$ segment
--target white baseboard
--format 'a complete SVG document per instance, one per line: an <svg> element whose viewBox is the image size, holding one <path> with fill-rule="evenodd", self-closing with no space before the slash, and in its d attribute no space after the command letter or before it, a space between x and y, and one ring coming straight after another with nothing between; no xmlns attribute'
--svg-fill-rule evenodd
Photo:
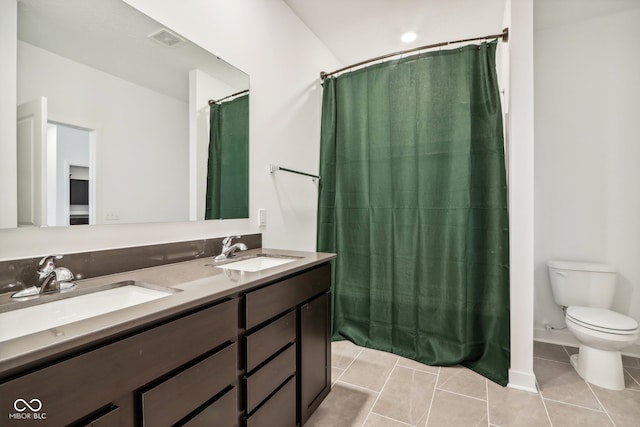
<svg viewBox="0 0 640 427"><path fill-rule="evenodd" d="M534 372L523 372L519 371L509 370L509 380L508 387L520 390L534 393L538 393L535 376Z"/></svg>
<svg viewBox="0 0 640 427"><path fill-rule="evenodd" d="M575 337L565 328L565 329L548 330L543 328L534 328L534 341L543 342L547 343L567 346L578 347L579 343Z"/></svg>

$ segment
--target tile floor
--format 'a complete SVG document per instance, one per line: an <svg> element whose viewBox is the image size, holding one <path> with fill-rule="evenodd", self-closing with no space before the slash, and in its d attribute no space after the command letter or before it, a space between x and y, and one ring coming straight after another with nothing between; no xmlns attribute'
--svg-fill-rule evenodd
<svg viewBox="0 0 640 427"><path fill-rule="evenodd" d="M543 426L566 427L640 426L640 359L623 357L627 387L624 391L613 392L587 383L578 376L569 362L569 354L577 352L576 348L534 342L534 368L540 393L536 394L502 387L463 367L432 367L391 354L359 347L347 341L332 344L332 391L304 426L339 427L383 427L430 426L462 427L477 426L516 427Z"/></svg>

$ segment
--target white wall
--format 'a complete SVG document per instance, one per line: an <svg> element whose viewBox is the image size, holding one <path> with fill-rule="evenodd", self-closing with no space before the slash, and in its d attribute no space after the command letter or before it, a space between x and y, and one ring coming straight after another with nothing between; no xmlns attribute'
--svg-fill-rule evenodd
<svg viewBox="0 0 640 427"><path fill-rule="evenodd" d="M105 226L17 230L0 230L0 259L40 255L51 252L70 252L192 239L258 231L256 216L258 208L267 208L268 224L264 230L264 246L309 250L315 249L315 234L317 189L310 179L282 173L269 176L268 165L272 163L317 173L319 160L320 89L318 75L319 70L336 69L342 65L291 12L281 0L188 0L177 2L170 0L126 0L130 4L248 73L251 78L251 129L250 220L210 221L185 223ZM514 2L509 18L512 36L509 58L511 84L510 107L513 161L510 174L512 207L511 223L512 369L509 382L526 389L531 385L532 374L533 246L533 225L532 33L532 0ZM6 108L7 100L3 95L0 106L13 114L8 126L0 127L1 137L15 140L15 135L4 129L13 129L15 101ZM11 63L6 66L0 65L1 74L11 76ZM0 24L0 31L6 31L6 26ZM0 120L7 120L2 113Z"/></svg>
<svg viewBox="0 0 640 427"><path fill-rule="evenodd" d="M619 269L617 294L613 309L640 320L640 166L640 48L640 2L635 2L635 8L621 12L610 12L562 21L556 16L552 25L537 21L535 36L535 134L535 227L535 328L542 329L546 323L556 326L564 326L563 312L553 301L545 262L550 259L576 259L611 264ZM561 336L551 340L564 340Z"/></svg>
<svg viewBox="0 0 640 427"><path fill-rule="evenodd" d="M534 204L533 192L534 182L533 157L534 145L533 112L533 0L507 1L507 7L510 12L510 39L509 46L510 76L508 133L509 137L509 200L510 222L510 266L511 364L509 375L509 386L523 390L536 391L535 378L533 371L533 298L534 220L533 216Z"/></svg>
<svg viewBox="0 0 640 427"><path fill-rule="evenodd" d="M0 147L0 199L2 204L7 203L14 207L17 203L17 143L1 143L5 141L16 141L17 136L16 129L16 80L17 68L11 58L15 58L17 54L17 45L16 41L17 31L17 3L13 1L0 1L0 59L0 95L0 127ZM17 209L0 209L0 228L17 227Z"/></svg>
<svg viewBox="0 0 640 427"><path fill-rule="evenodd" d="M122 223L187 220L188 212L188 107L186 103L75 62L26 43L18 42L18 105L44 95L48 99L48 120L96 130L97 141L97 223L108 222L107 213L118 212ZM161 190L150 192L149 188Z"/></svg>
<svg viewBox="0 0 640 427"><path fill-rule="evenodd" d="M150 224L106 225L84 227L0 230L0 259L37 256L53 252L72 252L212 237L262 231L257 226L256 214L259 207L267 209L268 223L264 230L263 244L268 247L315 250L315 232L317 191L310 179L284 174L270 176L268 169L269 162L317 172L319 160L319 132L321 97L318 74L320 69L334 69L342 65L299 20L281 0L263 0L258 2L247 0L188 0L177 2L170 0L127 0L130 4L249 74L251 79L250 132L251 155L250 160L250 219ZM11 60L3 60L0 69L12 68ZM2 136L10 135L2 129ZM14 110L15 101L8 111Z"/></svg>
<svg viewBox="0 0 640 427"><path fill-rule="evenodd" d="M319 81L319 70L341 65L281 0L225 2L221 1L192 0L178 4L172 1L128 0L126 1L247 73L251 78L250 119L250 226L253 231L263 231L263 244L268 247L315 250L315 235L317 190L312 180L284 173L269 174L269 163L315 172L319 170L319 139L321 96ZM257 229L257 208L267 209L267 226L263 229ZM202 18L195 20L194 11Z"/></svg>

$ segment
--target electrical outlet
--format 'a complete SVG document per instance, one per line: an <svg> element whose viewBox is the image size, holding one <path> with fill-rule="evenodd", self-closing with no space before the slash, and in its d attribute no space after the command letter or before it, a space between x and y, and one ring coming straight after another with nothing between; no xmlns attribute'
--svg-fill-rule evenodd
<svg viewBox="0 0 640 427"><path fill-rule="evenodd" d="M117 211L107 211L105 214L105 221L116 221L120 220L120 213Z"/></svg>
<svg viewBox="0 0 640 427"><path fill-rule="evenodd" d="M259 226L262 227L266 227L266 209L262 208L258 210Z"/></svg>

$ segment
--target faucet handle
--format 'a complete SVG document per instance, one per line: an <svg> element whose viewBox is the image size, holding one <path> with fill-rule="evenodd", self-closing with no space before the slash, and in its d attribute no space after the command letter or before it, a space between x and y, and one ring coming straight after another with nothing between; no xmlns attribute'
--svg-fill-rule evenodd
<svg viewBox="0 0 640 427"><path fill-rule="evenodd" d="M47 255L40 260L38 264L40 268L38 274L41 279L52 273L56 267L54 261L55 260L63 258L63 255Z"/></svg>
<svg viewBox="0 0 640 427"><path fill-rule="evenodd" d="M68 282L73 280L74 276L72 272L67 268L63 267L59 267L54 270L57 282Z"/></svg>
<svg viewBox="0 0 640 427"><path fill-rule="evenodd" d="M61 291L74 288L78 285L74 282L73 283L74 275L68 268L62 267L57 267L54 271L60 292Z"/></svg>
<svg viewBox="0 0 640 427"><path fill-rule="evenodd" d="M48 255L46 256L45 256L40 260L38 265L42 267L46 265L47 266L52 262L55 260L62 259L64 255Z"/></svg>
<svg viewBox="0 0 640 427"><path fill-rule="evenodd" d="M234 238L241 238L241 236L239 235L237 236L229 236L224 238L222 242L224 248L230 246L231 243Z"/></svg>

